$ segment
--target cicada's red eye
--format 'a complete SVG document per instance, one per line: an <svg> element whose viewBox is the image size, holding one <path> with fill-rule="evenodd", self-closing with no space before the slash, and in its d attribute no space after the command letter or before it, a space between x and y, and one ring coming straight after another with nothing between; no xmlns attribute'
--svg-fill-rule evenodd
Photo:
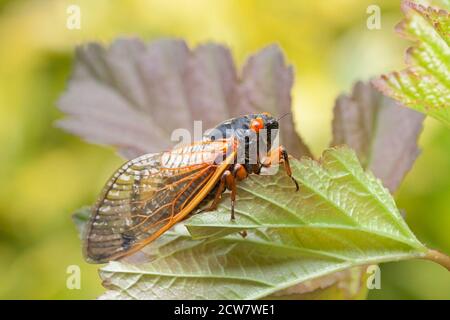
<svg viewBox="0 0 450 320"><path fill-rule="evenodd" d="M258 133L260 129L263 129L264 127L264 122L262 118L255 118L257 119L252 119L250 124L250 128L254 131Z"/></svg>

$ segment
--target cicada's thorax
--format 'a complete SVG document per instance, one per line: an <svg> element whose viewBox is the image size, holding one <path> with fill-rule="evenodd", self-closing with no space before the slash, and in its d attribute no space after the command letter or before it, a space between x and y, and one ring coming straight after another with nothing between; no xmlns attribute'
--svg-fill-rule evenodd
<svg viewBox="0 0 450 320"><path fill-rule="evenodd" d="M263 130L256 131L252 128L251 124L256 115L250 115L231 119L222 122L213 129L207 132L204 137L205 140L213 141L226 140L235 148L236 156L234 164L238 163L244 166L248 173L259 173L262 166L261 162L263 158L267 156L272 147L272 142L276 135L273 130L277 131L278 127L278 122L270 116L262 115L265 119Z"/></svg>

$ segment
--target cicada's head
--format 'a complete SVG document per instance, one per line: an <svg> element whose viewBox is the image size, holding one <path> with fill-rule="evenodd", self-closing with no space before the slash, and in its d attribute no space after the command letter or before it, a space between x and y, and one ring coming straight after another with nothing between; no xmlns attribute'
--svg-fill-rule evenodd
<svg viewBox="0 0 450 320"><path fill-rule="evenodd" d="M279 124L277 119L267 112L262 112L264 113L252 114L242 117L246 124L245 126L248 131L250 131L250 136L255 137L254 141L247 141L247 144L258 143L258 149L262 149L264 146L267 151L271 150L271 149L278 134Z"/></svg>
<svg viewBox="0 0 450 320"><path fill-rule="evenodd" d="M274 142L277 136L279 127L278 120L268 113L264 112L265 113L251 114L232 119L230 125L233 136L237 138L242 152L245 150L245 158L247 163L251 159L258 161L259 157L255 154L261 155L270 151L274 145Z"/></svg>
<svg viewBox="0 0 450 320"><path fill-rule="evenodd" d="M259 134L263 129L268 131L273 130L278 130L279 127L278 120L270 114L266 112L262 112L264 113L251 114L239 117L229 120L227 120L231 122L231 129L234 130L248 131L249 130L255 133Z"/></svg>
<svg viewBox="0 0 450 320"><path fill-rule="evenodd" d="M260 157L269 152L272 148L276 147L275 143L278 133L279 126L278 119L266 112L263 113L251 114L234 118L224 121L208 132L204 137L208 140L216 140L224 138L234 138L238 140L238 158L244 158L237 161L243 161L247 164L248 163L258 164Z"/></svg>
<svg viewBox="0 0 450 320"><path fill-rule="evenodd" d="M259 134L261 130L265 130L269 131L274 130L278 130L279 126L278 120L275 118L270 114L266 112L265 112L258 114L254 114L248 115L246 116L248 120L249 126L248 124L249 129Z"/></svg>

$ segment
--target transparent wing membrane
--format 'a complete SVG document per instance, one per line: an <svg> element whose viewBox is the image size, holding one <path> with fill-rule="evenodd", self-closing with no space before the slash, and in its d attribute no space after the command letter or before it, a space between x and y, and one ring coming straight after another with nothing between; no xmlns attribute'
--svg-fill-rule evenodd
<svg viewBox="0 0 450 320"><path fill-rule="evenodd" d="M168 152L144 155L128 162L119 169L107 183L98 201L94 207L89 225L86 231L84 249L86 258L92 262L103 262L116 259L135 251L156 238L181 218L180 215L187 216L193 209L185 210L191 201L199 202L203 199L195 199L199 193L212 178L217 176L216 171L222 165L215 160L226 153L228 144L223 141L209 142L202 142L178 148Z"/></svg>

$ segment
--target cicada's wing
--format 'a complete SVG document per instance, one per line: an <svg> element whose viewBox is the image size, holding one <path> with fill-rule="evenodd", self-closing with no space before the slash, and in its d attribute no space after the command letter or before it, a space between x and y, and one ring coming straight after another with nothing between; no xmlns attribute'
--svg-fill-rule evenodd
<svg viewBox="0 0 450 320"><path fill-rule="evenodd" d="M216 158L227 153L228 144L221 142L215 142L207 143L203 142L163 153L145 155L130 161L121 167L113 176L106 185L101 196L93 209L92 215L84 237L84 252L86 259L90 262L99 263L117 259L138 250L155 239L177 222L189 214L211 190L225 169L227 160L217 164Z"/></svg>

